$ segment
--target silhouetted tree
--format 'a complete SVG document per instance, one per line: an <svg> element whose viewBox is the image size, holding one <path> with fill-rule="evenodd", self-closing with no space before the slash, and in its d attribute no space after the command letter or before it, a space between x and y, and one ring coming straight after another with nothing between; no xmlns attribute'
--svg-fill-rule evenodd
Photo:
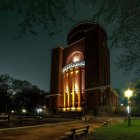
<svg viewBox="0 0 140 140"><path fill-rule="evenodd" d="M36 86L33 85L29 82L24 80L24 81L11 78L9 75L5 74L6 75L0 75L0 112L4 112L8 113L12 110L14 110L20 113L22 112L20 111L24 108L29 112L34 112L37 107L41 107L45 105L46 105L46 100L45 95L46 97L46 93L45 91L40 89Z"/></svg>
<svg viewBox="0 0 140 140"><path fill-rule="evenodd" d="M135 81L131 83L130 84L131 88L132 88L134 93L132 97L133 104L135 105L139 105L140 107L140 80L136 80L138 81Z"/></svg>
<svg viewBox="0 0 140 140"><path fill-rule="evenodd" d="M10 109L10 105L12 101L11 102L12 90L12 83L13 79L8 75L6 74L4 75L0 75L0 112L4 112L8 113Z"/></svg>
<svg viewBox="0 0 140 140"><path fill-rule="evenodd" d="M21 109L25 108L26 109L30 112L34 112L36 107L43 105L45 101L45 97L43 92L38 87L33 85L27 81L18 80L14 80L13 84L14 96L14 108L19 112L21 112Z"/></svg>

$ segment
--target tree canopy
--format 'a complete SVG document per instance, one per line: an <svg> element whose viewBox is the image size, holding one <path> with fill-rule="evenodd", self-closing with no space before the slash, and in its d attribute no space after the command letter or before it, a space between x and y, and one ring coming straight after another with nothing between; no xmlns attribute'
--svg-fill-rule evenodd
<svg viewBox="0 0 140 140"><path fill-rule="evenodd" d="M87 7L92 5L93 10L91 14L92 14L92 19L88 19L99 23L106 28L110 26L111 33L109 37L110 44L110 48L122 48L125 52L117 58L116 64L126 72L130 72L133 70L139 73L140 65L140 27L140 1L138 0L81 0L10 0L4 1L0 0L0 10L7 11L15 11L22 15L23 20L19 24L19 28L20 36L28 32L33 34L37 34L36 29L39 26L44 28L42 29L48 31L49 35L55 34L61 30L68 22L73 24L79 22L80 18L77 20L75 15L78 10L79 6Z"/></svg>
<svg viewBox="0 0 140 140"><path fill-rule="evenodd" d="M32 112L33 113L37 107L41 107L45 105L46 105L46 99L45 97L47 93L43 90L40 89L36 86L31 84L30 82L26 81L18 80L10 77L9 75L5 74L4 75L0 75L0 112L4 112L8 113L12 110L14 110L18 112L19 113L21 113L21 109L25 108L28 112Z"/></svg>

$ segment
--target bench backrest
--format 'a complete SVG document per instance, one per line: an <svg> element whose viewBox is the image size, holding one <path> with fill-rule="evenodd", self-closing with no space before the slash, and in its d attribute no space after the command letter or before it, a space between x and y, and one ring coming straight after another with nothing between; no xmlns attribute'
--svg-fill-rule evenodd
<svg viewBox="0 0 140 140"><path fill-rule="evenodd" d="M85 126L81 126L76 128L71 129L72 133L70 137L72 139L75 137L76 133L83 132L84 136L85 135L87 134L89 129L89 125L83 125Z"/></svg>

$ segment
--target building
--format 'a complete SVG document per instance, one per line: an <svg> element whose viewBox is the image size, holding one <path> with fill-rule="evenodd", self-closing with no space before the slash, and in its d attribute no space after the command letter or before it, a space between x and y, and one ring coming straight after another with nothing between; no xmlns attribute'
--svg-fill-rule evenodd
<svg viewBox="0 0 140 140"><path fill-rule="evenodd" d="M81 111L85 109L90 109L97 108L97 109L105 107L113 107L117 106L118 102L118 96L116 92L112 88L110 82L110 54L109 50L107 46L107 35L105 31L101 28L99 24L92 22L82 22L71 29L68 35L67 39L68 47L64 48L60 46L52 50L51 76L50 91L50 108L59 110L64 111Z"/></svg>

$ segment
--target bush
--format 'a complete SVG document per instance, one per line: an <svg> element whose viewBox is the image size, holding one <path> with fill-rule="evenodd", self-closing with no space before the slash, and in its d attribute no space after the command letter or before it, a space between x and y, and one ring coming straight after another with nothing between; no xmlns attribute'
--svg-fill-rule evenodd
<svg viewBox="0 0 140 140"><path fill-rule="evenodd" d="M132 106L131 113L132 116L140 116L140 105L136 106Z"/></svg>

